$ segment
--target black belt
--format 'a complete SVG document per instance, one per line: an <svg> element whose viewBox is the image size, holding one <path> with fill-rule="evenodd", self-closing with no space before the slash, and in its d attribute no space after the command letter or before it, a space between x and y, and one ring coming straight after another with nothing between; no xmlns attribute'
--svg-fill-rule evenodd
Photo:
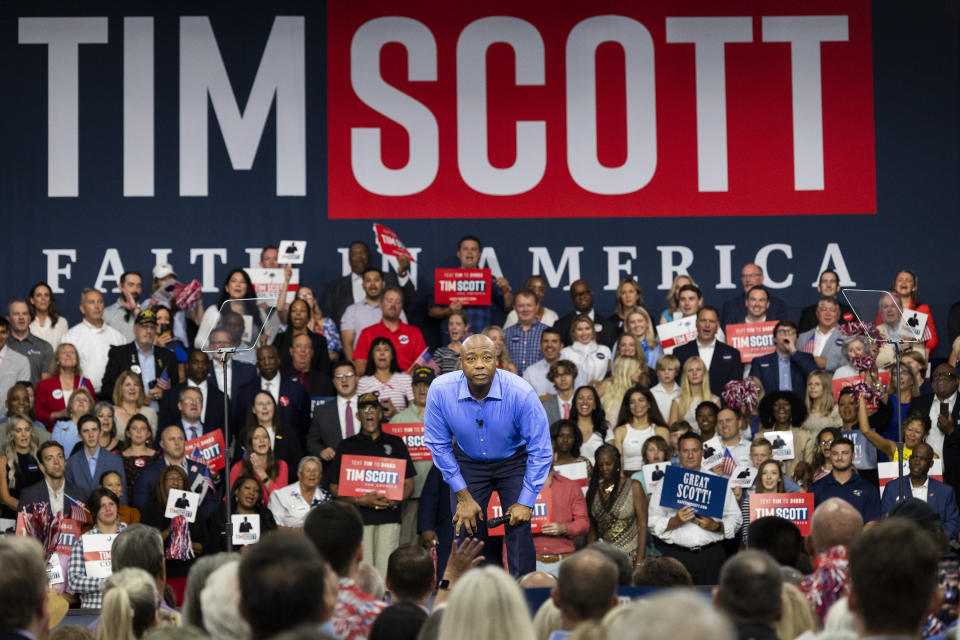
<svg viewBox="0 0 960 640"><path fill-rule="evenodd" d="M723 543L723 540L716 541L708 544L694 547L687 547L666 542L661 539L654 536L655 546L687 552L697 552L702 551Z"/></svg>

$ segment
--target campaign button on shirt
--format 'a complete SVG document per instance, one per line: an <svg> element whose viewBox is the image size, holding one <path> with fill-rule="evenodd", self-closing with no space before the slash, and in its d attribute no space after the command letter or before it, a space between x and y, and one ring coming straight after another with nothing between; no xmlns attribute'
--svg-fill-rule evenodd
<svg viewBox="0 0 960 640"><path fill-rule="evenodd" d="M398 336L398 341L402 344L408 344L409 342L409 337L405 334L401 334L403 335Z"/></svg>

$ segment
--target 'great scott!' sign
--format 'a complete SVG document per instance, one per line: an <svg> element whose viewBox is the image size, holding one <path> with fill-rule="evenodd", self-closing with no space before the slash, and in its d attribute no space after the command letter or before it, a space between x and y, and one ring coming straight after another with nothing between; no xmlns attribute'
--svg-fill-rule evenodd
<svg viewBox="0 0 960 640"><path fill-rule="evenodd" d="M707 473L690 470L677 466L668 466L665 470L660 502L660 506L666 508L680 509L686 506L692 507L697 514L719 519L722 517L728 482L727 478Z"/></svg>
<svg viewBox="0 0 960 640"><path fill-rule="evenodd" d="M405 459L365 456L344 455L341 461L338 492L340 496L348 496L359 497L371 492L375 492L382 495L391 500L403 500L403 485L405 477Z"/></svg>
<svg viewBox="0 0 960 640"><path fill-rule="evenodd" d="M436 268L435 273L435 281L434 296L437 304L448 304L453 301L458 301L465 305L472 305L483 306L491 304L491 273L489 269Z"/></svg>
<svg viewBox="0 0 960 640"><path fill-rule="evenodd" d="M774 494L765 494L755 493L750 496L750 523L765 516L776 516L793 522L800 530L802 537L810 534L810 519L814 510L814 497L812 493Z"/></svg>

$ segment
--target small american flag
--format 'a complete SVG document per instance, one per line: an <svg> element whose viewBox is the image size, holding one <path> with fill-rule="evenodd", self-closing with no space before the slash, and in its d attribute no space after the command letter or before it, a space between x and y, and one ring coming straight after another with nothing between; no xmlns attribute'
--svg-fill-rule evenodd
<svg viewBox="0 0 960 640"><path fill-rule="evenodd" d="M428 367L433 370L436 375L440 375L440 369L438 364L433 359L428 349L425 349L417 358L414 364L418 366Z"/></svg>
<svg viewBox="0 0 960 640"><path fill-rule="evenodd" d="M156 386L161 389L165 391L170 389L171 387L168 370L164 369L161 373L160 377L156 381Z"/></svg>
<svg viewBox="0 0 960 640"><path fill-rule="evenodd" d="M736 462L730 452L728 448L725 448L724 456L721 465L721 473L726 476L731 476L737 466Z"/></svg>
<svg viewBox="0 0 960 640"><path fill-rule="evenodd" d="M803 353L807 353L813 355L815 352L815 340L813 335L807 342L802 345L801 350Z"/></svg>
<svg viewBox="0 0 960 640"><path fill-rule="evenodd" d="M69 518L83 523L87 522L87 512L84 503L74 499L69 496L65 496L66 506L69 506Z"/></svg>

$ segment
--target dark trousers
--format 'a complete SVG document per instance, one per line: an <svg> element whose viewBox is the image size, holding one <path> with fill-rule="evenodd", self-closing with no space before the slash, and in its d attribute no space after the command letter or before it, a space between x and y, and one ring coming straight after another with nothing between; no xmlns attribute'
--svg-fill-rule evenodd
<svg viewBox="0 0 960 640"><path fill-rule="evenodd" d="M690 573L695 585L718 585L720 570L727 556L722 542L718 542L699 549L695 551L654 538L655 547L665 556L674 558L682 563Z"/></svg>
<svg viewBox="0 0 960 640"><path fill-rule="evenodd" d="M487 462L472 459L455 446L455 457L472 498L478 503L482 511L480 518L481 522L476 537L487 542L487 532L484 522L491 493L497 490L504 512L517 501L522 490L527 458L526 449L522 447L511 456L501 461ZM505 538L509 571L515 578L536 570L536 555L529 521L514 527L505 525ZM457 502L455 493L451 492L451 510L455 515ZM462 528L459 541L467 536Z"/></svg>

